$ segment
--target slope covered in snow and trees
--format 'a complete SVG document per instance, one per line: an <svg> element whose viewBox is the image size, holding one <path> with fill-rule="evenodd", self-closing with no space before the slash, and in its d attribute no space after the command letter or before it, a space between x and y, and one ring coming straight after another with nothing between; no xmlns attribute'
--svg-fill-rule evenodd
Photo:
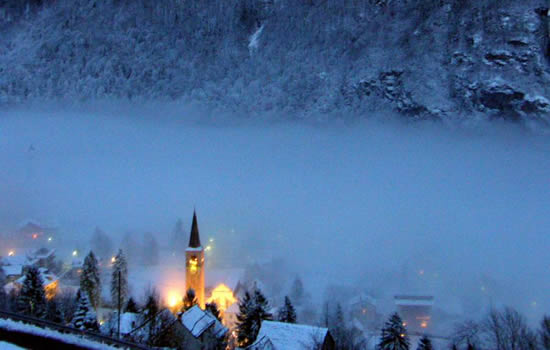
<svg viewBox="0 0 550 350"><path fill-rule="evenodd" d="M252 0L206 1L172 0L168 1L76 0L4 0L0 6L0 104L15 104L39 99L76 101L109 98L137 100L180 100L198 102L218 110L253 117L270 115L312 119L365 117L393 112L410 119L464 120L501 118L546 124L550 114L549 65L547 57L548 18L546 0L502 1L425 0L421 1L383 0Z"/></svg>

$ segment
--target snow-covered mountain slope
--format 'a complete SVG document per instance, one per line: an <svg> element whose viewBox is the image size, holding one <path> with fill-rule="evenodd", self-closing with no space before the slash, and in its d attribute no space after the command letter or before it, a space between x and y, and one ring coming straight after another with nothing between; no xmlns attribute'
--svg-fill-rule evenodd
<svg viewBox="0 0 550 350"><path fill-rule="evenodd" d="M502 1L426 0L409 1L399 0L362 1L354 0L207 0L198 2L187 0L154 1L94 0L26 0L30 6L23 8L9 4L22 1L8 0L1 3L0 24L0 103L9 104L38 99L73 99L120 98L137 100L182 99L196 101L227 111L253 116L271 113L292 118L354 118L392 111L411 119L463 120L501 118L545 125L550 121L550 66L547 54L548 22L546 0Z"/></svg>

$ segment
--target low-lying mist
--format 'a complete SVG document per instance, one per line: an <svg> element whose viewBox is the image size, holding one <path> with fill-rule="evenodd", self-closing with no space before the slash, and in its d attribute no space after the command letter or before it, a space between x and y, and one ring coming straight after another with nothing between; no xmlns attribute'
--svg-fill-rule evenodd
<svg viewBox="0 0 550 350"><path fill-rule="evenodd" d="M550 288L550 140L511 127L495 125L477 130L453 130L439 125L368 122L349 125L333 122L315 126L296 123L262 123L231 125L207 125L159 116L153 110L134 118L133 113L44 113L13 111L0 114L0 229L6 233L28 217L53 224L74 241L88 241L97 225L119 240L128 229L154 232L161 244L168 244L176 219L181 217L188 229L193 209L197 209L202 237L216 237L219 264L234 266L283 258L291 280L298 273L311 293L321 298L326 284L354 286L386 299L397 293L434 293L441 306L459 304L459 312L468 313L491 304L513 305L534 320L550 310L548 295Z"/></svg>

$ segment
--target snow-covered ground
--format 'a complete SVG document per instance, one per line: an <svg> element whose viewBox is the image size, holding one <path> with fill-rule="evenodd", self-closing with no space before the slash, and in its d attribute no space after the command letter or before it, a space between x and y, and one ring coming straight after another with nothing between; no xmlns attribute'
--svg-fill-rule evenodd
<svg viewBox="0 0 550 350"><path fill-rule="evenodd" d="M0 342L0 350L11 350L24 349L22 348L17 346L10 343L4 342Z"/></svg>
<svg viewBox="0 0 550 350"><path fill-rule="evenodd" d="M91 341L80 336L69 334L65 334L52 330L46 329L16 321L1 319L0 322L0 328L7 330L29 333L49 338L58 340L64 343L78 345L88 347L91 349L103 350L118 349L111 346ZM0 343L0 349L4 349L1 347L3 343Z"/></svg>

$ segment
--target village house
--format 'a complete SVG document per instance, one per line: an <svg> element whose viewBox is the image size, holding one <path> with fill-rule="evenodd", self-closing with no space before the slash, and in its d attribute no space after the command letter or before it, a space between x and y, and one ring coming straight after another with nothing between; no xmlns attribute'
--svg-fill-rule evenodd
<svg viewBox="0 0 550 350"><path fill-rule="evenodd" d="M430 325L432 307L434 303L434 296L397 295L395 295L394 298L395 305L397 306L397 310L408 330L415 332L420 332L425 331Z"/></svg>
<svg viewBox="0 0 550 350"><path fill-rule="evenodd" d="M45 293L46 299L50 300L58 293L59 287L59 282L58 277L54 274L49 272L49 270L45 268L39 268L40 277L42 278L43 286ZM19 291L23 285L23 284L27 276L24 275L19 278L13 281L8 283L3 287L7 294L13 291Z"/></svg>
<svg viewBox="0 0 550 350"><path fill-rule="evenodd" d="M182 334L182 342L179 348L189 350L218 350L223 342L228 330L210 312L203 310L197 305L191 308L181 315L180 322L177 323L178 333Z"/></svg>
<svg viewBox="0 0 550 350"><path fill-rule="evenodd" d="M327 328L271 321L263 321L259 333L255 342L246 348L246 350L332 350L336 347L334 341Z"/></svg>

